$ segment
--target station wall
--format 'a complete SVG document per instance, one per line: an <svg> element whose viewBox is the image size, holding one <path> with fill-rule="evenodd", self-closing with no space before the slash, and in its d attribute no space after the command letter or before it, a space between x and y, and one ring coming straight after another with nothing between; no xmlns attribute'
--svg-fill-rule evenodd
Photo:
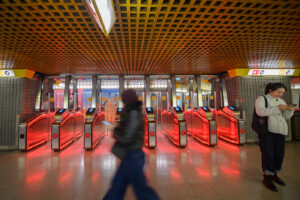
<svg viewBox="0 0 300 200"><path fill-rule="evenodd" d="M17 129L17 125L19 122L19 116L23 114L28 114L34 111L38 90L39 80L30 79L24 78L11 78L1 77L0 80L0 149L17 149L18 144Z"/></svg>

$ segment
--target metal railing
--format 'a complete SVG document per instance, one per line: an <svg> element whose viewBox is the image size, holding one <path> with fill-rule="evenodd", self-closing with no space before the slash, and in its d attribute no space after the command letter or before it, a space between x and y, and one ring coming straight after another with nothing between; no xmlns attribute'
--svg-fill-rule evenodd
<svg viewBox="0 0 300 200"><path fill-rule="evenodd" d="M185 127L183 131L180 131L180 124L177 118L177 116L174 110L174 114L171 113L171 111L166 111L166 110L162 112L162 116L161 129L163 133L164 134L169 138L171 142L180 147L185 147L187 144L186 131Z"/></svg>
<svg viewBox="0 0 300 200"><path fill-rule="evenodd" d="M244 144L245 142L245 120L241 119L238 119L220 110L221 111L215 111L215 116L217 124L217 131L218 137L229 142L236 144Z"/></svg>
<svg viewBox="0 0 300 200"><path fill-rule="evenodd" d="M22 150L26 151L36 147L42 144L47 142L50 138L50 130L51 124L54 120L54 116L53 113L35 113L26 118L24 121L19 124L19 149Z"/></svg>
<svg viewBox="0 0 300 200"><path fill-rule="evenodd" d="M217 141L217 137L216 136L217 133L216 128L216 123L214 119L210 120L200 114L200 112L196 110L190 110L185 112L184 114L187 125L187 133L192 137L202 143L209 145L216 145Z"/></svg>
<svg viewBox="0 0 300 200"><path fill-rule="evenodd" d="M96 115L92 122L86 122L84 125L84 129L85 133L84 138L84 147L86 150L90 150L95 148L103 138L105 135L106 129L104 125L102 123L105 119L105 114L106 113L102 112Z"/></svg>

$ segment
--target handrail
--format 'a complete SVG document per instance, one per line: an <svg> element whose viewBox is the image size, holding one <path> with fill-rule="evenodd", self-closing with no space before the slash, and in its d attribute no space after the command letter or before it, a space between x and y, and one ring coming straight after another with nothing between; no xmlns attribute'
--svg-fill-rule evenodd
<svg viewBox="0 0 300 200"><path fill-rule="evenodd" d="M35 118L31 121L27 123L27 127L30 128L37 124L38 124L38 122L42 121L40 120L51 118L46 114L41 114L43 115L39 115L39 116Z"/></svg>
<svg viewBox="0 0 300 200"><path fill-rule="evenodd" d="M218 113L220 113L225 114L221 116L228 116L229 118L235 120L233 121L238 121L238 119L236 119L236 118L231 116L225 112L223 111L218 111L217 110L216 115L220 115L220 116L222 115Z"/></svg>
<svg viewBox="0 0 300 200"><path fill-rule="evenodd" d="M105 117L105 113L103 112L99 113L98 113L94 119L92 123L93 127L94 126L96 122L98 119L98 118L103 117Z"/></svg>
<svg viewBox="0 0 300 200"><path fill-rule="evenodd" d="M178 123L178 119L169 111L165 111L161 114L164 115L165 112L169 117L170 118L176 123Z"/></svg>
<svg viewBox="0 0 300 200"><path fill-rule="evenodd" d="M62 122L61 121L60 125L62 128L70 119L74 119L74 118L73 114L69 114L66 118L64 118Z"/></svg>
<svg viewBox="0 0 300 200"><path fill-rule="evenodd" d="M199 117L203 122L208 123L209 123L209 120L208 119L203 117L198 111L194 112L198 115L196 116L200 116Z"/></svg>

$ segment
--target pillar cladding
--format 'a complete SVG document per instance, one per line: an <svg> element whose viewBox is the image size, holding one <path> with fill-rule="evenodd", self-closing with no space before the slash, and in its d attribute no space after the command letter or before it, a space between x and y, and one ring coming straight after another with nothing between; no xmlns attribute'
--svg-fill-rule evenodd
<svg viewBox="0 0 300 200"><path fill-rule="evenodd" d="M222 105L221 87L220 80L219 78L216 78L212 79L212 93L214 97L213 103L213 107L216 109L219 109Z"/></svg>
<svg viewBox="0 0 300 200"><path fill-rule="evenodd" d="M123 108L123 103L121 99L122 99L121 96L125 90L124 84L125 84L124 80L124 76L122 75L120 75L119 80L119 107L122 108Z"/></svg>
<svg viewBox="0 0 300 200"><path fill-rule="evenodd" d="M172 76L171 79L171 88L172 86L171 92L172 90L171 94L172 96L171 95L172 101L172 105L173 107L177 107L176 92L176 80L175 76Z"/></svg>
<svg viewBox="0 0 300 200"><path fill-rule="evenodd" d="M197 86L197 108L200 107L204 106L203 105L202 95L201 90L201 76L197 76L196 78Z"/></svg>
<svg viewBox="0 0 300 200"><path fill-rule="evenodd" d="M90 107L95 108L97 107L97 76L95 75L93 75L92 80L92 106Z"/></svg>
<svg viewBox="0 0 300 200"><path fill-rule="evenodd" d="M70 107L69 102L70 104L69 100L70 92L70 88L71 76L66 76L65 81L64 97L64 107L65 109L69 109L69 105Z"/></svg>
<svg viewBox="0 0 300 200"><path fill-rule="evenodd" d="M38 94L38 86L41 80L35 80L23 78L10 78L4 77L0 79L0 140L0 149L17 149L18 145L18 139L17 135L18 133L17 126L19 122L19 116L23 114L27 114L33 112L35 108L36 99Z"/></svg>
<svg viewBox="0 0 300 200"><path fill-rule="evenodd" d="M254 108L255 101L258 96L264 95L264 90L267 83L271 82L275 83L276 82L280 82L284 84L288 89L285 94L282 98L284 99L287 104L291 104L291 77L282 77L278 76L276 77L238 77L230 78L226 79L226 83L228 99L229 104L235 106L240 109L245 111L246 123L245 128L246 126L246 142L249 143L258 141L257 134L252 130L251 125ZM289 129L289 134L286 140L291 140L291 132Z"/></svg>

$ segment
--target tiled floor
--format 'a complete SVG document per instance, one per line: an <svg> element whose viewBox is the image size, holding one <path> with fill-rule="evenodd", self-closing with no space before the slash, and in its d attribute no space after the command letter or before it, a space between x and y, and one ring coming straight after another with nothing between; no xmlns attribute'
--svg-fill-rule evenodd
<svg viewBox="0 0 300 200"><path fill-rule="evenodd" d="M180 149L171 144L164 136L158 135L158 147L155 151L145 149L147 157L146 173L150 184L158 193L163 200L191 200L218 199L222 200L247 199L251 200L268 199L300 199L300 143L287 143L284 169L280 176L286 181L287 186L279 187L279 192L275 193L268 190L261 183L262 177L260 166L260 153L257 145L236 146L222 141L218 141L218 146L210 148L190 139L186 149ZM85 152L83 148L83 139L79 140L74 144L61 152L52 152L49 143L27 153L17 151L0 153L0 199L24 200L28 199L33 200L41 199L50 200L87 200L102 199L109 186L119 161L109 152L113 141L110 137L106 137L103 142L93 151ZM126 194L126 200L135 199L131 187Z"/></svg>

